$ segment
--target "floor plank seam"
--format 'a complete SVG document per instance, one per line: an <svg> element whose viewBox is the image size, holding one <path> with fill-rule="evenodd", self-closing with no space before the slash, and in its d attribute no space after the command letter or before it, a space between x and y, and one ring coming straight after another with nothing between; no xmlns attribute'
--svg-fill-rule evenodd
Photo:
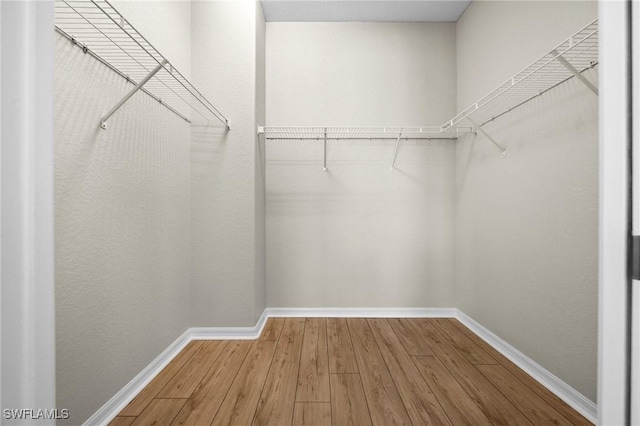
<svg viewBox="0 0 640 426"><path fill-rule="evenodd" d="M450 415L444 407L444 406L438 395L434 390L429 384L427 380L422 374L422 373L416 364L414 358L418 356L410 356L410 359L414 366L419 372L421 376L433 394L438 403L442 408L447 418L452 426L456 426L454 421L450 416ZM434 355L433 356L434 358L438 358ZM425 356L425 357L430 355L422 355Z"/></svg>
<svg viewBox="0 0 640 426"><path fill-rule="evenodd" d="M301 402L297 400L298 391L299 387L298 385L300 377L300 370L304 344L306 329L306 317L303 326L302 335L301 339L302 339L299 357L298 358L298 365L296 377L296 389L294 393L294 403L297 402Z"/></svg>
<svg viewBox="0 0 640 426"><path fill-rule="evenodd" d="M191 343L188 343L151 381L137 394L134 397L121 411L121 412L125 410L132 403L148 386L152 384L155 379L164 371L169 367L169 366L187 347ZM176 370L167 381L165 384L170 382L178 373L181 370L182 366L186 365L197 352L203 341L199 341L198 348L193 350L193 351L187 358L180 368L176 369ZM162 390L164 387L164 385L157 390L149 401L139 412L136 418L143 412Z"/></svg>
<svg viewBox="0 0 640 426"><path fill-rule="evenodd" d="M225 394L216 410L216 413L212 416L211 421L209 424L211 426L215 420L219 413L222 406L233 386L238 376L238 375L251 352L251 350L258 340L259 339L255 339L251 344L251 345L244 356L242 361L239 366L239 367L234 375L234 377L229 386L226 390Z"/></svg>

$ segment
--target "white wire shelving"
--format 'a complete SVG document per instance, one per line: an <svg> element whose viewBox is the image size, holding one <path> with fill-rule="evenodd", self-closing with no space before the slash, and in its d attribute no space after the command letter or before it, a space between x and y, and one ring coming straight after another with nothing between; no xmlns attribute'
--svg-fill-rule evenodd
<svg viewBox="0 0 640 426"><path fill-rule="evenodd" d="M592 68L598 64L598 20L596 19L502 84L443 124L440 129L446 130L467 119L470 123L479 128L536 97L550 90L572 78L577 78L597 96L599 90L588 78L584 76L584 72Z"/></svg>
<svg viewBox="0 0 640 426"><path fill-rule="evenodd" d="M289 126L259 126L257 134L263 134L266 140L385 140L432 139L455 139L460 135L471 131L472 127L457 127L444 130L437 126L426 126L422 127L410 126L349 127L323 126L295 127Z"/></svg>
<svg viewBox="0 0 640 426"><path fill-rule="evenodd" d="M423 140L456 139L461 135L472 131L471 127L451 128L444 130L437 126L430 126L418 127L412 126L402 127L398 126L364 127L344 127L322 126L296 127L276 126L258 126L258 135L264 135L265 140L272 141L301 140L314 140L323 141L324 145L323 164L323 170L327 172L327 141L332 140L395 140L395 146L391 166L394 170L399 146L402 140Z"/></svg>
<svg viewBox="0 0 640 426"><path fill-rule="evenodd" d="M85 53L90 54L133 84L132 90L101 119L100 126L106 129L108 119L138 90L145 92L189 123L194 122L206 124L219 121L229 130L229 125L226 117L201 93L141 34L106 0L55 0L55 26L57 31L82 49Z"/></svg>

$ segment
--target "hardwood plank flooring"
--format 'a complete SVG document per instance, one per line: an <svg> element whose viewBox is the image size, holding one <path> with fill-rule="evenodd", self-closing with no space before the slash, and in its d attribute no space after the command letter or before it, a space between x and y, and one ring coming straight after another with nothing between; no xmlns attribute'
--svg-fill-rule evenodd
<svg viewBox="0 0 640 426"><path fill-rule="evenodd" d="M157 395L166 384L198 350L204 341L192 341L147 385L119 414L119 416L138 416L144 409Z"/></svg>
<svg viewBox="0 0 640 426"><path fill-rule="evenodd" d="M277 341L279 338L285 322L285 318L278 317L276 318L269 318L266 323L261 335L258 340L270 340Z"/></svg>
<svg viewBox="0 0 640 426"><path fill-rule="evenodd" d="M169 426L182 407L186 403L186 399L153 399L131 425L136 426L150 425L159 426Z"/></svg>
<svg viewBox="0 0 640 426"><path fill-rule="evenodd" d="M332 399L331 406L331 414L333 426L371 425L371 419L363 388L359 374L331 374L331 395Z"/></svg>
<svg viewBox="0 0 640 426"><path fill-rule="evenodd" d="M414 356L413 361L427 383L431 388L453 424L458 425L478 426L491 425L488 419L455 379L438 358L434 356Z"/></svg>
<svg viewBox="0 0 640 426"><path fill-rule="evenodd" d="M450 421L433 393L422 377L386 319L372 319L368 321L379 349L402 399L413 424L436 425L450 425Z"/></svg>
<svg viewBox="0 0 640 426"><path fill-rule="evenodd" d="M136 417L130 417L118 416L113 419L109 424L109 426L128 426L136 420Z"/></svg>
<svg viewBox="0 0 640 426"><path fill-rule="evenodd" d="M436 328L440 331L442 336L464 357L472 364L497 364L497 361L481 348L463 334L460 333L457 328L446 319L434 319L433 322Z"/></svg>
<svg viewBox="0 0 640 426"><path fill-rule="evenodd" d="M332 426L331 417L331 403L316 403L296 402L294 409L294 414L292 426Z"/></svg>
<svg viewBox="0 0 640 426"><path fill-rule="evenodd" d="M254 342L238 373L216 415L211 425L224 425L228 426L243 425L249 425L254 415L263 385L267 375L276 347L276 342L266 340Z"/></svg>
<svg viewBox="0 0 640 426"><path fill-rule="evenodd" d="M226 344L224 341L205 341L197 351L162 389L157 396L157 398L189 398L204 376L223 350Z"/></svg>
<svg viewBox="0 0 640 426"><path fill-rule="evenodd" d="M215 416L226 395L226 391L230 388L252 344L248 341L230 341L226 346L214 365L207 373L191 397L184 406L174 421L172 425L190 425L194 426L211 423Z"/></svg>
<svg viewBox="0 0 640 426"><path fill-rule="evenodd" d="M305 324L305 318L287 318L283 328L262 394L260 398L253 422L254 425L282 425L291 424L293 413L300 360Z"/></svg>
<svg viewBox="0 0 640 426"><path fill-rule="evenodd" d="M349 318L348 323L350 329L362 382L373 424L382 426L391 425L412 425L411 421L382 355L366 319L353 319Z"/></svg>
<svg viewBox="0 0 640 426"><path fill-rule="evenodd" d="M440 360L494 425L517 425L522 426L531 424L525 416L511 403L462 355L439 333L432 320L412 319L411 321L427 340Z"/></svg>
<svg viewBox="0 0 640 426"><path fill-rule="evenodd" d="M449 322L457 327L456 328L488 353L517 378L540 396L548 404L568 419L575 425L592 425L589 421L541 384L530 376L516 365L466 327L456 319L449 318Z"/></svg>
<svg viewBox="0 0 640 426"><path fill-rule="evenodd" d="M434 355L432 350L416 330L410 324L407 319L392 318L387 320L391 326L404 347L407 353L412 356L420 356L424 355L427 356Z"/></svg>
<svg viewBox="0 0 640 426"><path fill-rule="evenodd" d="M534 424L570 425L571 423L563 416L554 409L548 406L538 395L500 365L479 365L478 368L485 377L508 399L522 411L525 416Z"/></svg>
<svg viewBox="0 0 640 426"><path fill-rule="evenodd" d="M589 425L587 420L460 323L451 319L269 318L260 338L254 341L192 341L110 422L111 426L150 425L284 425L288 426L371 425L417 425L440 424L465 425Z"/></svg>
<svg viewBox="0 0 640 426"><path fill-rule="evenodd" d="M328 344L329 366L329 372L342 374L359 372L350 334L346 318L327 318L327 332Z"/></svg>
<svg viewBox="0 0 640 426"><path fill-rule="evenodd" d="M298 379L296 397L296 402L330 402L329 378L328 357L326 319L322 318L307 318L305 322L304 337Z"/></svg>

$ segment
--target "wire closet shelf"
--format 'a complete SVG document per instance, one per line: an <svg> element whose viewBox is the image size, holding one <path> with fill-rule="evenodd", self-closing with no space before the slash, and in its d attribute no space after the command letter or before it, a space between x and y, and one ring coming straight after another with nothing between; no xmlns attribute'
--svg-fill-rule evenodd
<svg viewBox="0 0 640 426"><path fill-rule="evenodd" d="M133 84L134 88L110 111L101 120L101 127L106 129L106 121L138 90L142 90L189 123L208 124L219 121L229 130L228 119L201 93L141 34L106 0L55 0L55 27L57 31Z"/></svg>
<svg viewBox="0 0 640 426"><path fill-rule="evenodd" d="M313 126L309 127L266 126L258 128L258 134L264 134L265 140L397 140L420 139L455 139L460 135L472 131L471 127L450 128L443 131L439 126L426 126L422 127L408 126L404 127L396 126L362 127Z"/></svg>
<svg viewBox="0 0 640 426"><path fill-rule="evenodd" d="M598 91L595 85L585 76L585 72L598 64L598 20L596 19L502 84L443 124L440 128L444 131L467 119L475 126L481 127L534 98L552 89L575 76L597 96Z"/></svg>

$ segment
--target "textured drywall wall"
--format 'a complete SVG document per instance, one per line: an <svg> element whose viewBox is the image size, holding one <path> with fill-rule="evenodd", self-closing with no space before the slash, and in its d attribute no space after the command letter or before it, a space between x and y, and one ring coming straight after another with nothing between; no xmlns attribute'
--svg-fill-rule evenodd
<svg viewBox="0 0 640 426"><path fill-rule="evenodd" d="M466 137L457 144L457 234L456 303L457 307L595 402L596 395L597 347L598 181L598 99L575 78L484 127L491 137L508 148L504 160L494 146L482 135ZM458 110L462 109L543 54L596 17L596 2L472 2L457 24L458 81ZM586 74L591 81L598 81L596 68Z"/></svg>
<svg viewBox="0 0 640 426"><path fill-rule="evenodd" d="M267 216L267 306L303 307L451 307L454 299L455 144L451 141L411 141L400 143L395 171L390 169L395 141L341 141L328 143L328 172L322 171L323 141L267 141L266 152ZM389 125L429 125L443 122L455 113L455 24L343 23L267 23L267 125L321 125L376 126Z"/></svg>
<svg viewBox="0 0 640 426"><path fill-rule="evenodd" d="M255 163L255 214L255 277L254 281L255 295L255 303L254 310L256 315L261 315L266 306L266 208L265 179L265 163L264 152L265 146L263 137L256 136ZM266 33L266 24L262 8L258 3L256 10L256 35L255 86L256 90L255 99L255 110L256 118L255 123L261 125L265 123L266 70L265 65Z"/></svg>
<svg viewBox="0 0 640 426"><path fill-rule="evenodd" d="M232 131L226 132L223 126L212 122L210 126L192 126L192 229L193 235L192 258L193 263L192 292L193 326L254 326L264 306L264 290L260 288L263 277L260 264L260 220L255 214L260 211L258 181L256 123L257 74L258 4L250 0L219 2L196 1L192 3L192 75L194 83L229 119Z"/></svg>
<svg viewBox="0 0 640 426"><path fill-rule="evenodd" d="M55 188L57 407L70 409L70 419L59 424L80 425L144 368L190 326L190 274L191 240L190 203L190 132L188 124L142 92L137 94L111 118L107 131L98 127L99 120L132 86L119 76L58 34L55 49ZM179 8L189 8L189 3L180 3Z"/></svg>

